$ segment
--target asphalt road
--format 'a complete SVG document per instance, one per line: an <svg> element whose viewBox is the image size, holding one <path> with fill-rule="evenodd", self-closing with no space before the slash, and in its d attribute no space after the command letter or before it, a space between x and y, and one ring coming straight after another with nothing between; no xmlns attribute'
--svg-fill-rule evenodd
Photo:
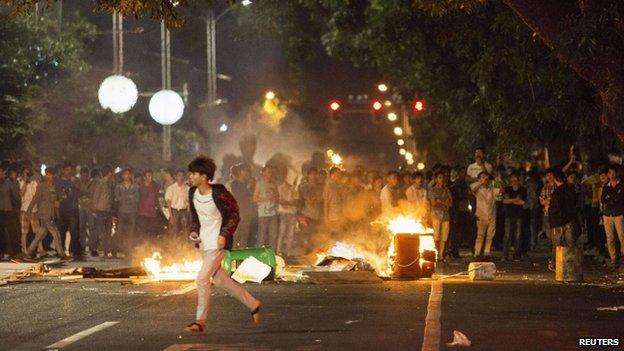
<svg viewBox="0 0 624 351"><path fill-rule="evenodd" d="M64 350L389 350L418 350L422 349L431 281L386 281L381 284L349 285L273 284L248 285L249 290L264 301L263 322L258 326L253 325L247 311L234 300L218 290L214 296L209 324L206 333L198 335L184 332L183 327L193 320L196 295L195 290L183 289L186 283L154 283L139 285L126 285L85 281L35 281L0 287L0 350L41 350L73 335L69 343L57 348ZM461 331L471 339L474 350L578 350L578 337L624 339L624 312L596 311L598 307L624 305L624 285L605 287L586 285L566 285L545 281L513 281L471 282L460 279L448 279L442 283L440 350L449 349L445 344L452 340L453 329ZM81 338L74 336L83 332L92 333ZM613 350L622 348L604 347L597 350Z"/></svg>

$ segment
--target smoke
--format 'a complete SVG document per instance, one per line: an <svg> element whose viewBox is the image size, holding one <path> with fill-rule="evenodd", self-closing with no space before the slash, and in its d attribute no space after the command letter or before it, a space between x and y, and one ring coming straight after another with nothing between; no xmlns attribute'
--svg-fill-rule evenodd
<svg viewBox="0 0 624 351"><path fill-rule="evenodd" d="M321 145L318 133L311 131L305 124L302 117L282 105L276 104L267 111L263 105L255 104L242 113L242 117L225 131L217 136L218 144L213 155L220 165L222 180L228 180L229 167L238 162L246 162L254 165L254 176L258 176L259 167L279 155L279 159L288 161L289 176L291 180L300 173L301 165L309 159L311 154L319 150Z"/></svg>

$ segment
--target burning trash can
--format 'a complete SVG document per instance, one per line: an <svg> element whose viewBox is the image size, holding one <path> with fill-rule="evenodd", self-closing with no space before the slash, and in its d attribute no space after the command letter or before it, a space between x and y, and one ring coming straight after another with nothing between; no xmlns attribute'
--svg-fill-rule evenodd
<svg viewBox="0 0 624 351"><path fill-rule="evenodd" d="M431 277L435 270L436 253L435 250L428 250L423 243L433 239L432 235L424 234L399 233L393 236L393 244L394 252L390 259L391 276L394 278L403 278L410 279L427 278Z"/></svg>
<svg viewBox="0 0 624 351"><path fill-rule="evenodd" d="M402 216L389 222L388 229L392 234L388 255L390 274L391 278L407 279L430 278L435 271L435 265L437 254L433 237L433 229L424 227L419 220Z"/></svg>

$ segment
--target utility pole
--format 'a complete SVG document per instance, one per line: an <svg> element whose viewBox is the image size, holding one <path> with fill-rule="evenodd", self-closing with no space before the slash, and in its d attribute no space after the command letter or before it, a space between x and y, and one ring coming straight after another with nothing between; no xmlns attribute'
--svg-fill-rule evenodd
<svg viewBox="0 0 624 351"><path fill-rule="evenodd" d="M170 32L166 27L165 22L161 20L161 67L162 89L171 89L171 67L170 44ZM163 125L163 160L167 162L171 161L171 125Z"/></svg>
<svg viewBox="0 0 624 351"><path fill-rule="evenodd" d="M209 154L215 152L216 148L215 137L216 133L213 133L214 127L214 122L210 115L217 99L217 81L216 58L216 22L214 10L209 8L206 14L206 50L207 64L207 108L208 114L206 123L208 127L207 135L208 141L208 150Z"/></svg>

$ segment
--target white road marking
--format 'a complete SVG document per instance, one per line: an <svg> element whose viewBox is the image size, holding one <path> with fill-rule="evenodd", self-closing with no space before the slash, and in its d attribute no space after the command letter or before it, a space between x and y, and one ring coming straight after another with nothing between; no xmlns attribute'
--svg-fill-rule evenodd
<svg viewBox="0 0 624 351"><path fill-rule="evenodd" d="M438 351L440 348L441 331L440 330L441 304L443 292L442 281L436 280L431 281L431 289L425 322L425 326L423 342L421 350L424 351Z"/></svg>
<svg viewBox="0 0 624 351"><path fill-rule="evenodd" d="M108 321L95 326L70 336L46 347L46 349L59 349L67 346L88 336L95 333L110 327L119 323L119 321Z"/></svg>
<svg viewBox="0 0 624 351"><path fill-rule="evenodd" d="M194 282L185 285L179 288L169 291L163 295L167 296L178 295L182 295L196 289L196 285Z"/></svg>

